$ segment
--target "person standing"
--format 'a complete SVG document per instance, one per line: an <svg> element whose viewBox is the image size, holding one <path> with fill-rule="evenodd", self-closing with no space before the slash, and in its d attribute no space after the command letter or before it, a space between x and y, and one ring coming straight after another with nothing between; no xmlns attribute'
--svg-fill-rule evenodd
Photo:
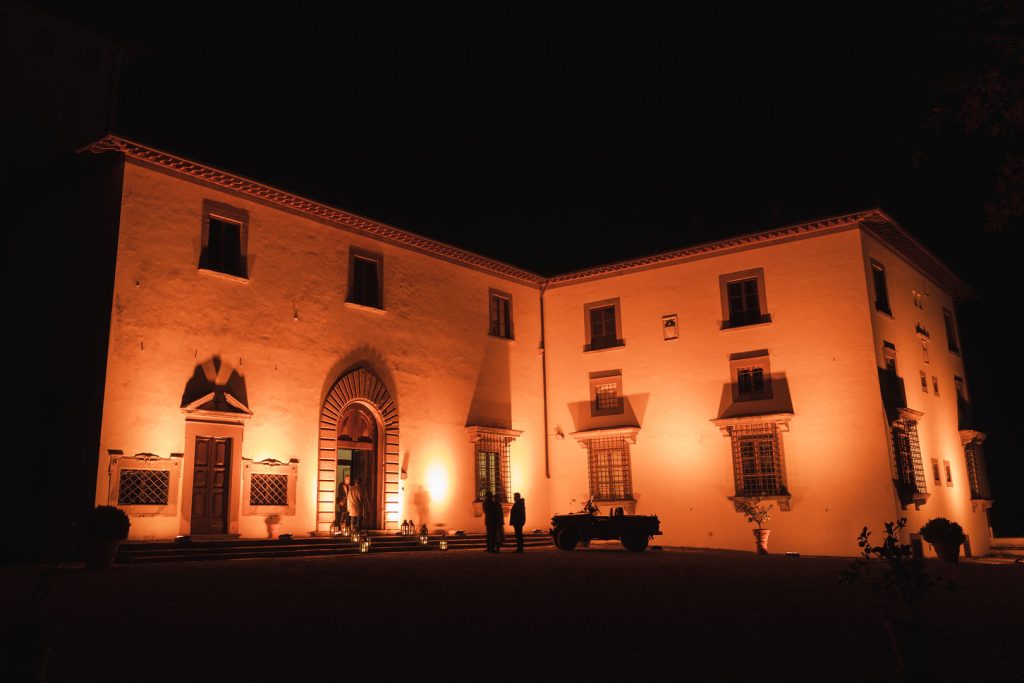
<svg viewBox="0 0 1024 683"><path fill-rule="evenodd" d="M356 531L361 528L362 520L362 513L363 495L362 488L358 480L354 478L348 491L347 500L347 508L350 519L352 531Z"/></svg>
<svg viewBox="0 0 1024 683"><path fill-rule="evenodd" d="M343 526L349 523L349 516L347 508L347 498L350 487L350 479L349 475L345 475L342 483L338 488L336 501L337 507L335 526L339 529Z"/></svg>
<svg viewBox="0 0 1024 683"><path fill-rule="evenodd" d="M523 527L526 521L525 506L525 499L521 497L520 492L514 493L514 501L510 511L509 522L514 529L516 541L516 553L524 553L524 548Z"/></svg>
<svg viewBox="0 0 1024 683"><path fill-rule="evenodd" d="M487 552L498 552L498 540L499 526L501 523L501 512L500 504L495 500L491 491L487 491L484 498L483 505L483 509L486 532L486 538Z"/></svg>

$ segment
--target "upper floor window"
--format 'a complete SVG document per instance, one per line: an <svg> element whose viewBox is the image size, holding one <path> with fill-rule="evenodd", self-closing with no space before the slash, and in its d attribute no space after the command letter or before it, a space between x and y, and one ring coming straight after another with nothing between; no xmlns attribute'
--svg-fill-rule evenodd
<svg viewBox="0 0 1024 683"><path fill-rule="evenodd" d="M952 312L947 309L943 309L943 313L948 346L948 347L951 352L959 354L960 352L954 318Z"/></svg>
<svg viewBox="0 0 1024 683"><path fill-rule="evenodd" d="M585 304L585 316L586 342L584 351L589 351L620 346L624 345L621 332L620 302L618 298Z"/></svg>
<svg viewBox="0 0 1024 683"><path fill-rule="evenodd" d="M761 323L770 322L770 316L767 311L763 268L759 268L720 276L720 284L723 315L723 329L732 328Z"/></svg>
<svg viewBox="0 0 1024 683"><path fill-rule="evenodd" d="M875 298L875 308L880 311L892 316L890 307L885 270L884 266L876 261L872 261L872 270Z"/></svg>
<svg viewBox="0 0 1024 683"><path fill-rule="evenodd" d="M248 220L246 212L235 208L208 200L204 204L204 213L202 231L202 247L199 266L202 269L243 278L247 278L246 255Z"/></svg>
<svg viewBox="0 0 1024 683"><path fill-rule="evenodd" d="M619 370L590 373L590 393L591 415L595 417L622 414L624 410L624 402L622 388L622 376Z"/></svg>
<svg viewBox="0 0 1024 683"><path fill-rule="evenodd" d="M350 252L349 287L348 302L372 308L383 309L382 284L382 256L353 249Z"/></svg>
<svg viewBox="0 0 1024 683"><path fill-rule="evenodd" d="M491 290L489 300L489 335L513 340L512 321L512 301L511 296Z"/></svg>
<svg viewBox="0 0 1024 683"><path fill-rule="evenodd" d="M730 360L731 379L733 388L733 400L738 401L748 401L768 399L772 398L770 365L767 351L761 351L732 354Z"/></svg>

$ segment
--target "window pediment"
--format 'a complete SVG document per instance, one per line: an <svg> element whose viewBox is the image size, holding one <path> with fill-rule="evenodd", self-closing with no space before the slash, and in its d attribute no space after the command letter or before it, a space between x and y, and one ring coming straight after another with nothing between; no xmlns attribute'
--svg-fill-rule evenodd
<svg viewBox="0 0 1024 683"><path fill-rule="evenodd" d="M215 390L180 408L187 420L207 421L233 423L244 423L253 415L252 411L244 404L226 391Z"/></svg>

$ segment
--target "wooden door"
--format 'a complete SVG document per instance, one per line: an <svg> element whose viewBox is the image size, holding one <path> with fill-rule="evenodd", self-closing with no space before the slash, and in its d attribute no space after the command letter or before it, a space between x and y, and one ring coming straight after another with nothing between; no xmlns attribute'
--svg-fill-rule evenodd
<svg viewBox="0 0 1024 683"><path fill-rule="evenodd" d="M231 454L231 438L196 437L193 484L191 534L225 534L228 528L229 474Z"/></svg>

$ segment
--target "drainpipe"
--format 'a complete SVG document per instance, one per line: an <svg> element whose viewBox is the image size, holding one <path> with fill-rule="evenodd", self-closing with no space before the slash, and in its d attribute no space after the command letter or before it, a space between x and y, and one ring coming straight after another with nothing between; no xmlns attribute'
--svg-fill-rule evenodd
<svg viewBox="0 0 1024 683"><path fill-rule="evenodd" d="M540 313L541 329L540 350L542 362L542 386L544 421L544 444L545 466L545 475L548 480L550 478L549 439L548 418L547 374L546 365L545 327L544 306L544 295L547 285L546 281L541 284L540 293Z"/></svg>

